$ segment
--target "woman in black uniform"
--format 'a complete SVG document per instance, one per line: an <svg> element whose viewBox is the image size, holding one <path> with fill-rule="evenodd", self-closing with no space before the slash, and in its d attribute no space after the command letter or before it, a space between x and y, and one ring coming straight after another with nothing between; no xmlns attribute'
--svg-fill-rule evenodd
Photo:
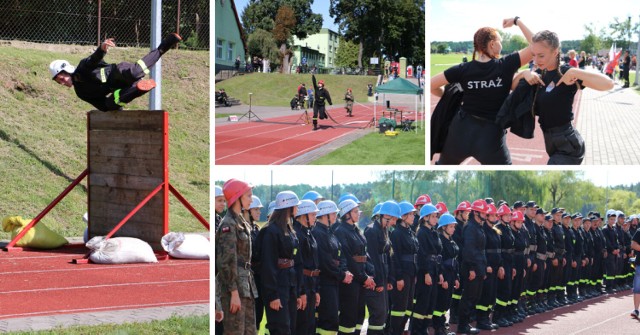
<svg viewBox="0 0 640 335"><path fill-rule="evenodd" d="M518 301L522 298L525 287L525 278L528 274L526 270L527 268L527 261L531 261L528 256L529 250L529 243L530 235L524 227L524 215L520 211L516 211L511 214L510 228L514 237L513 269L515 270L515 275L512 282L511 299L511 303L514 307L518 307ZM510 321L521 322L526 318L526 313L524 311L517 308L512 308L507 311L507 317L510 318Z"/></svg>
<svg viewBox="0 0 640 335"><path fill-rule="evenodd" d="M477 319L477 328L487 330L498 329L498 325L493 324L489 316L496 303L497 287L498 278L504 278L505 272L502 266L501 243L500 231L493 226L498 222L497 210L493 204L489 204L488 207L486 223L482 226L486 239L485 251L487 262L486 276L483 283L482 294L476 307Z"/></svg>
<svg viewBox="0 0 640 335"><path fill-rule="evenodd" d="M498 209L497 214L500 220L493 228L500 231L500 244L498 248L501 250L502 266L504 269L504 275L497 280L497 292L494 310L493 320L499 327L507 327L514 324L508 317L508 312L516 306L511 306L511 292L513 288L513 279L515 272L513 261L514 245L515 239L510 227L510 222L512 218L512 213L508 205L504 204ZM513 214L517 213L514 210Z"/></svg>
<svg viewBox="0 0 640 335"><path fill-rule="evenodd" d="M450 68L431 78L431 93L439 97L443 96L444 92L443 87L450 83L460 83L464 92L462 100L464 105L453 119L439 159L437 164L459 164L469 157L473 157L483 164L511 164L510 154L506 145L505 130L501 129L494 121L498 111L509 93L514 75L520 67L528 63L532 58L530 46L500 59L502 47L500 36L495 28L483 27L474 34L474 49L473 60ZM532 34L519 17L503 20L503 27L507 28L517 24L530 44Z"/></svg>
<svg viewBox="0 0 640 335"><path fill-rule="evenodd" d="M295 266L297 275L298 289L298 296L300 300L300 307L297 312L296 327L295 334L306 335L312 335L316 333L315 316L316 307L320 301L320 297L318 291L318 277L320 273L319 264L318 246L314 237L311 233L312 228L314 227L318 210L316 204L311 200L306 199L301 201L298 207L294 229L299 240L300 249L295 258Z"/></svg>
<svg viewBox="0 0 640 335"><path fill-rule="evenodd" d="M317 130L318 118L323 119L327 118L325 107L325 101L332 105L332 101L330 95L328 91L324 86L324 80L316 81L315 75L312 75L312 82L314 87L314 91L315 101L313 108L313 130Z"/></svg>
<svg viewBox="0 0 640 335"><path fill-rule="evenodd" d="M420 212L420 227L417 234L418 244L419 242L417 261L417 277L415 292L415 303L411 319L411 335L417 335L427 334L431 321L437 298L437 286L443 282L443 277L440 271L442 256L442 244L436 230L439 212L435 206L425 205Z"/></svg>
<svg viewBox="0 0 640 335"><path fill-rule="evenodd" d="M330 200L325 200L318 203L317 223L312 232L318 246L319 264L320 268L319 285L320 302L317 308L317 320L316 333L321 334L329 334L333 335L337 334L339 327L339 307L338 288L340 283L348 284L351 283L353 277L346 267L346 260L340 250L340 244L333 232L332 227L336 220L338 211L336 204Z"/></svg>
<svg viewBox="0 0 640 335"><path fill-rule="evenodd" d="M411 228L414 221L415 204L411 209L407 206L401 205L401 219L390 235L393 250L392 259L392 270L395 280L394 287L391 293L390 326L392 335L399 335L403 334L408 318L413 307L413 300L415 288L416 274L416 257L418 249L418 241L415 233ZM424 203L419 206L430 206L432 211L437 211L433 205Z"/></svg>
<svg viewBox="0 0 640 335"><path fill-rule="evenodd" d="M389 313L387 292L388 290L389 264L389 256L391 248L391 243L388 236L388 228L397 221L400 216L400 206L394 201L387 201L380 206L377 217L372 224L367 226L364 233L367 243L367 251L372 263L374 267L374 274L373 279L376 284L375 290L366 290L365 295L366 305L369 313L367 334L380 335L384 334L385 324ZM408 204L412 209L412 204Z"/></svg>
<svg viewBox="0 0 640 335"><path fill-rule="evenodd" d="M366 250L366 240L362 233L357 225L360 215L359 206L353 199L348 199L343 201L339 204L341 223L335 230L335 234L341 245L341 250L347 262L347 268L353 275L353 281L349 284L341 284L339 290L339 297L340 311L339 318L340 322L339 329L339 334L356 334L360 332L365 314L365 296L366 290L375 290L376 284L372 277L374 274L373 267L368 258Z"/></svg>
<svg viewBox="0 0 640 335"><path fill-rule="evenodd" d="M445 335L450 334L446 331L445 324L445 315L451 304L453 290L459 288L458 262L457 259L459 249L456 242L451 238L455 230L457 221L451 214L443 214L439 219L438 223L439 237L443 246L442 253L442 273L444 280L438 287L437 300L433 316L433 326L435 330L435 335Z"/></svg>
<svg viewBox="0 0 640 335"><path fill-rule="evenodd" d="M259 241L260 247L262 287L263 300L266 307L267 327L270 334L295 334L297 308L300 306L298 301L296 273L294 267L294 260L298 247L298 239L292 227L292 223L297 212L297 207L300 202L296 194L290 191L284 191L277 194L275 202L275 209L263 231L264 232Z"/></svg>
<svg viewBox="0 0 640 335"><path fill-rule="evenodd" d="M570 67L568 64L560 65L560 42L556 33L546 30L535 34L532 39L531 49L533 53L534 60L538 68L535 72L523 71L522 76L530 85L536 85L537 90L534 105L535 112L539 117L539 122L544 134L545 147L549 157L548 165L578 165L582 162L585 152L584 140L572 124L574 116L572 108L576 92L584 86L600 91L613 89L613 81L602 74ZM514 88L519 80L519 75L514 82Z"/></svg>
<svg viewBox="0 0 640 335"><path fill-rule="evenodd" d="M477 199L471 205L471 212L469 216L468 221L462 232L464 244L462 251L460 275L463 282L463 290L459 306L459 321L457 329L457 333L468 334L478 334L479 330L470 326L470 322L471 316L482 295L483 284L483 280L487 273L487 258L485 252L486 238L483 227L484 223L487 219L488 204L483 199Z"/></svg>

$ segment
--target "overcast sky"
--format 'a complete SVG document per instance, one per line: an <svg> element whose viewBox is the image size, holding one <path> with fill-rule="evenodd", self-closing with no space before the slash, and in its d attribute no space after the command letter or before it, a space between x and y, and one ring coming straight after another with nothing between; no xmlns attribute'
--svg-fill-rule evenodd
<svg viewBox="0 0 640 335"><path fill-rule="evenodd" d="M296 185L304 183L314 186L330 186L333 172L333 184L363 183L378 180L380 172L386 167L346 166L329 167L319 166L215 166L213 170L212 180L216 181L235 178L247 181L255 185L270 185L272 176L274 184ZM627 185L640 182L640 175L634 167L597 167L584 169L584 179L591 180L596 186L613 186L622 184Z"/></svg>
<svg viewBox="0 0 640 335"><path fill-rule="evenodd" d="M427 24L428 41L471 41L476 30L482 27L487 26L502 29L502 20L509 17L520 16L530 29L534 32L547 29L556 32L562 40L576 40L583 39L585 35L584 25L591 23L595 25L598 31L612 22L614 17L624 20L631 16L632 23L638 22L640 13L640 0L597 1L591 0L566 1L550 0L524 1L510 0L431 0L431 11L430 20ZM522 35L518 27L512 27L505 30L510 33ZM631 39L637 41L638 35L632 35Z"/></svg>

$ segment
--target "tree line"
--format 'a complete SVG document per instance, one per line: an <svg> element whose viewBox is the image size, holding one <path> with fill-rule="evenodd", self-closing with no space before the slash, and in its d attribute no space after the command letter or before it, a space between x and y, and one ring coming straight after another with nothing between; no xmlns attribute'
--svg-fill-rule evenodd
<svg viewBox="0 0 640 335"><path fill-rule="evenodd" d="M420 0L397 1L393 0L365 0L345 1L331 0L329 12L338 28L341 39L334 64L339 67L348 66L356 66L363 68L371 57L378 57L381 62L386 59L396 61L401 57L406 57L410 63L424 63L425 56L424 49L425 2ZM251 0L243 10L241 17L244 31L247 35L247 47L250 55L269 59L272 64L281 66L283 72L288 73L290 66L289 62L292 54L293 36L302 39L319 32L323 23L322 15L311 12L311 0Z"/></svg>
<svg viewBox="0 0 640 335"><path fill-rule="evenodd" d="M495 201L504 200L511 204L518 200L525 201L532 200L545 209L550 210L554 207L562 207L572 212L580 212L584 215L593 210L602 212L611 208L622 211L628 215L640 212L640 183L607 188L594 185L591 181L583 179L583 173L579 171L419 171L381 171L376 181L358 184L339 184L331 185L329 180L326 186L314 187L307 184L287 185L256 185L252 192L260 198L264 205L263 218L266 218L266 207L279 191L292 190L300 197L309 190L315 190L326 198L337 202L343 193L353 193L362 203L360 207L363 212L362 223L366 223L373 208L377 203L392 199L399 201L407 200L413 203L420 194L429 194L434 202L444 202L452 212L462 200L472 201L479 198L492 197ZM223 185L224 181L217 181L216 185Z"/></svg>

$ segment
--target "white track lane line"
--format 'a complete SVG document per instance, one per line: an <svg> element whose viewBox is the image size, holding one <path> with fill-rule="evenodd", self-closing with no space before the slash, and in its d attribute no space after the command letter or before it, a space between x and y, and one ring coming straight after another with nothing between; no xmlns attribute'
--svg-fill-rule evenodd
<svg viewBox="0 0 640 335"><path fill-rule="evenodd" d="M18 290L0 291L0 295L24 293L44 292L59 291L75 290L86 289L107 288L114 287L131 286L154 285L177 284L189 283L202 282L209 282L209 277L207 274L207 278L201 279L183 280L167 281L145 282L128 283L114 284L90 285L76 286L53 288L47 288L24 290Z"/></svg>

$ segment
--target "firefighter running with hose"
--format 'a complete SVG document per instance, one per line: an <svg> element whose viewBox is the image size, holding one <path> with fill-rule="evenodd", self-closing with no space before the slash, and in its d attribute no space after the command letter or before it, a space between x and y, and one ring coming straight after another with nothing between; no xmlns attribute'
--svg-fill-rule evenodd
<svg viewBox="0 0 640 335"><path fill-rule="evenodd" d="M92 55L82 60L77 67L72 66L67 60L55 60L50 63L49 69L53 80L59 84L68 87L73 87L77 96L81 99L89 103L99 110L104 111L120 110L128 103L155 88L157 83L152 79L142 80L150 72L149 68L153 67L162 55L183 39L178 34L172 33L165 38L156 49L150 52L135 63L124 62L117 64L107 64L103 59L110 47L115 47L114 38L107 38L96 50Z"/></svg>
<svg viewBox="0 0 640 335"><path fill-rule="evenodd" d="M325 103L327 102L332 106L332 101L328 90L325 89L323 80L316 81L315 75L312 75L312 82L314 87L315 93L315 102L313 108L314 112L313 117L313 130L318 130L318 118L323 119L329 118L325 108Z"/></svg>

